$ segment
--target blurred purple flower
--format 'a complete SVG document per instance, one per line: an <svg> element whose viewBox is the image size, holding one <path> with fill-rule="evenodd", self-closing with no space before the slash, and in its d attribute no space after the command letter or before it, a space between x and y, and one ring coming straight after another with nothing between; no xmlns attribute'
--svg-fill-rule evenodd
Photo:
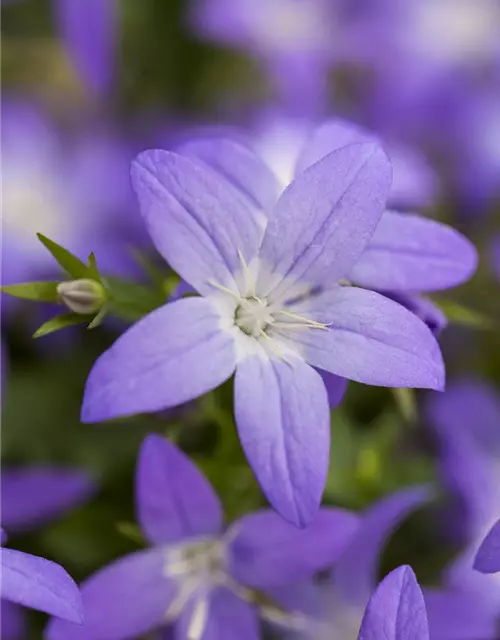
<svg viewBox="0 0 500 640"><path fill-rule="evenodd" d="M469 380L453 383L445 393L431 397L428 407L429 420L436 433L440 448L440 470L444 485L458 502L456 509L455 528L461 525L461 537L465 542L465 547L459 557L447 570L445 576L447 584L458 590L467 590L481 600L494 620L500 613L500 583L498 576L481 574L473 569L475 558L481 543L498 519L500 511L499 475L500 445L500 398L493 388L480 381Z"/></svg>
<svg viewBox="0 0 500 640"><path fill-rule="evenodd" d="M144 535L152 547L119 559L87 579L81 587L86 616L84 626L79 628L59 620L51 621L47 633L48 640L105 638L112 640L135 637L170 624L175 625L176 637L209 640L228 640L239 637L258 640L258 615L248 589L268 590L279 584L310 578L314 573L335 561L347 545L358 525L358 517L342 509L323 508L308 529L300 530L287 523L271 510L262 510L243 517L224 531L222 507L210 484L186 455L159 435L150 435L143 443L139 457L136 479L137 517Z"/></svg>
<svg viewBox="0 0 500 640"><path fill-rule="evenodd" d="M408 566L401 566L387 575L378 586L368 602L361 625L358 640L429 640L429 628L424 597L412 569Z"/></svg>
<svg viewBox="0 0 500 640"><path fill-rule="evenodd" d="M498 573L500 570L500 520L497 520L481 544L476 555L474 563L474 568L482 573L488 574L493 573Z"/></svg>
<svg viewBox="0 0 500 640"><path fill-rule="evenodd" d="M87 86L97 94L105 94L111 89L115 75L118 17L118 0L53 0L56 22L64 45L73 63L78 74Z"/></svg>
<svg viewBox="0 0 500 640"><path fill-rule="evenodd" d="M98 94L104 94L111 89L115 74L118 18L118 0L52 0L55 21L63 44L80 78L91 90ZM12 4L21 0L2 0L2 4Z"/></svg>
<svg viewBox="0 0 500 640"><path fill-rule="evenodd" d="M93 250L103 270L119 271L130 267L125 242L136 226L131 214L131 189L129 183L129 163L133 153L123 145L115 142L110 135L94 130L83 133L75 140L68 140L59 135L50 121L32 104L9 100L2 105L3 230L4 236L2 259L3 281L10 283L29 280L40 280L56 272L53 259L36 237L36 232L42 233L84 258Z"/></svg>
<svg viewBox="0 0 500 640"><path fill-rule="evenodd" d="M167 408L186 402L218 386L235 373L235 412L241 443L268 500L286 519L303 526L312 520L321 501L329 460L330 415L324 383L314 367L340 377L380 386L443 388L444 368L439 347L426 325L401 306L377 293L339 283L352 272L372 237L376 237L392 175L389 160L375 143L352 145L338 149L298 175L276 202L278 189L273 175L255 154L233 141L203 141L186 156L157 150L143 152L133 164L132 177L144 219L157 248L175 271L201 294L159 307L129 330L96 363L87 382L82 412L85 423ZM381 268L381 283L406 277ZM413 283L418 276L411 259L406 272ZM314 425L313 438L307 425Z"/></svg>
<svg viewBox="0 0 500 640"><path fill-rule="evenodd" d="M23 531L40 526L56 517L65 511L86 501L91 495L95 488L94 483L88 475L79 471L45 467L5 468L1 469L1 499L2 511L1 515L2 525L9 531Z"/></svg>
<svg viewBox="0 0 500 640"><path fill-rule="evenodd" d="M88 499L94 489L94 485L90 477L82 472L45 467L9 468L1 469L1 524L10 532L26 531L44 524L70 508L74 507ZM12 601L2 600L1 635L6 640L14 640L24 638L24 613L16 598L11 598ZM44 563L40 563L42 570Z"/></svg>
<svg viewBox="0 0 500 640"><path fill-rule="evenodd" d="M11 549L7 549L2 546L0 550L1 558L1 573L0 596L2 600L42 611L54 616L79 624L83 622L83 611L82 600L77 586L72 579L60 565L43 558ZM17 612L8 605L2 607L2 637L10 640L9 633L15 633L22 630L22 623L17 617ZM5 621L3 615L8 614Z"/></svg>
<svg viewBox="0 0 500 640"><path fill-rule="evenodd" d="M271 593L277 603L291 613L291 618L282 618L282 626L286 629L291 621L290 629L299 634L291 637L307 640L337 637L356 638L359 631L366 606L376 586L381 554L389 537L409 514L429 500L430 492L426 487L414 486L399 491L381 500L368 508L361 518L360 525L346 549L334 566L333 574L330 582L321 586L304 584L297 584L294 589L288 586L273 589Z"/></svg>

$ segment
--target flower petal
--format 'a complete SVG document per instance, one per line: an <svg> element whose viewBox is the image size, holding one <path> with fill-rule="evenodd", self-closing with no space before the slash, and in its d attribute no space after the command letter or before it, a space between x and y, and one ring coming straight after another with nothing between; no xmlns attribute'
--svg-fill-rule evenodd
<svg viewBox="0 0 500 640"><path fill-rule="evenodd" d="M83 619L83 610L81 597L77 586L67 572L59 565L43 558L11 549L0 549L2 573L1 590L1 597L18 604L45 612L80 624Z"/></svg>
<svg viewBox="0 0 500 640"><path fill-rule="evenodd" d="M192 297L168 304L150 313L127 331L98 359L87 380L82 413L82 422L94 422L138 413L156 411L184 403L216 387L230 377L235 367L235 350L231 334L220 329L220 316L211 303L205 299Z"/></svg>
<svg viewBox="0 0 500 640"><path fill-rule="evenodd" d="M4 640L20 640L27 637L27 622L25 614L25 611L22 606L12 603L2 598L0 601L1 610L0 619L0 637Z"/></svg>
<svg viewBox="0 0 500 640"><path fill-rule="evenodd" d="M425 590L424 594L431 637L441 640L476 640L480 638L486 640L494 640L498 637L497 630L497 610L493 611L473 593L469 591L439 591Z"/></svg>
<svg viewBox="0 0 500 640"><path fill-rule="evenodd" d="M233 187L248 199L255 211L258 223L264 226L267 222L267 215L275 204L279 193L279 188L275 176L262 159L247 147L239 142L225 138L217 137L211 137L192 140L183 144L177 151L181 154L199 160L214 170Z"/></svg>
<svg viewBox="0 0 500 640"><path fill-rule="evenodd" d="M474 564L474 568L482 573L495 573L500 571L500 520L498 520L489 532L482 543L476 555Z"/></svg>
<svg viewBox="0 0 500 640"><path fill-rule="evenodd" d="M38 526L54 518L58 515L86 500L91 494L94 489L93 482L87 474L74 470L45 467L27 467L25 468L3 468L1 472L1 489L2 523L9 531L24 530Z"/></svg>
<svg viewBox="0 0 500 640"><path fill-rule="evenodd" d="M285 294L294 284L313 286L323 282L334 283L349 274L374 232L382 215L391 180L391 166L382 149L374 144L357 144L348 146L333 152L296 177L283 193L271 215L260 254L266 271L261 275L258 287L262 296L271 292L278 298Z"/></svg>
<svg viewBox="0 0 500 640"><path fill-rule="evenodd" d="M241 442L249 462L269 502L286 519L299 526L305 526L313 520L320 503L326 479L329 457L330 422L326 390L319 374L298 358L285 361L277 358L269 359L264 355L256 355L238 362L235 381L235 416Z"/></svg>
<svg viewBox="0 0 500 640"><path fill-rule="evenodd" d="M411 568L407 566L401 566L387 575L379 585L369 600L362 622L358 638L362 640L429 640L429 629L424 598L415 576Z"/></svg>
<svg viewBox="0 0 500 640"><path fill-rule="evenodd" d="M53 619L48 626L46 636L49 640L88 640L92 638L105 638L109 640L118 640L140 636L160 625L176 592L175 584L164 576L165 551L161 547L128 555L103 568L85 581L81 586L81 590L85 614L84 624L80 627L63 621Z"/></svg>
<svg viewBox="0 0 500 640"><path fill-rule="evenodd" d="M158 544L171 542L192 536L216 534L221 530L223 519L222 509L217 496L207 480L193 462L178 448L159 435L150 434L143 442L139 455L136 477L136 490L137 518L142 530L151 543Z"/></svg>
<svg viewBox="0 0 500 640"><path fill-rule="evenodd" d="M378 291L383 295L398 303L413 313L426 324L434 336L438 336L446 327L448 323L448 319L441 309L430 300L422 296L405 293L398 293L383 291Z"/></svg>
<svg viewBox="0 0 500 640"><path fill-rule="evenodd" d="M366 511L362 518L358 531L353 540L335 567L335 587L341 599L353 605L365 606L375 584L380 554L390 535L411 512L416 509L429 499L430 495L427 487L415 486L400 491L381 500Z"/></svg>
<svg viewBox="0 0 500 640"><path fill-rule="evenodd" d="M349 544L359 525L359 518L349 511L336 508L322 508L307 528L300 529L282 519L276 512L269 510L261 511L245 516L234 523L227 534L232 541L230 545L230 571L237 581L253 588L261 589L285 584L310 578L317 572L333 564Z"/></svg>
<svg viewBox="0 0 500 640"><path fill-rule="evenodd" d="M199 593L194 596L185 608L176 626L175 640L233 640L237 638L241 640L259 640L261 636L256 612L253 606L239 597L234 593L225 588L218 587L207 593Z"/></svg>
<svg viewBox="0 0 500 640"><path fill-rule="evenodd" d="M428 388L441 390L444 385L444 366L439 346L428 327L415 315L397 303L374 292L352 287L341 286L325 292L294 307L292 312L327 325L327 329L295 329L273 328L267 333L299 352L310 365L352 380L378 386Z"/></svg>
<svg viewBox="0 0 500 640"><path fill-rule="evenodd" d="M318 368L318 372L321 376L324 384L327 391L330 409L336 409L342 401L347 390L348 380L345 378L340 377Z"/></svg>
<svg viewBox="0 0 500 640"><path fill-rule="evenodd" d="M55 0L56 19L66 48L75 66L78 73L89 87L98 93L103 93L110 88L115 70L115 45L118 17L116 0L87 0L83 3L79 0Z"/></svg>
<svg viewBox="0 0 500 640"><path fill-rule="evenodd" d="M138 197L141 211L152 239L159 251L177 273L203 295L216 292L210 281L235 289L234 275L242 271L241 255L248 264L256 256L262 235L262 228L258 223L247 198L228 185L226 180L221 178L201 163L175 153L158 150L142 152L132 164L132 183Z"/></svg>
<svg viewBox="0 0 500 640"><path fill-rule="evenodd" d="M408 213L385 212L376 230L362 255L349 274L349 280L361 286L377 290L418 292L435 291L452 287L468 280L476 269L477 263L477 253L475 247L469 240L454 229L441 223Z"/></svg>

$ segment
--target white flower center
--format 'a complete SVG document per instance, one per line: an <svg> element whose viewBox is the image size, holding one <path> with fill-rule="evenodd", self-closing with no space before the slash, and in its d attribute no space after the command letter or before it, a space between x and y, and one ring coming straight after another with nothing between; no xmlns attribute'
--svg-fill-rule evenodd
<svg viewBox="0 0 500 640"><path fill-rule="evenodd" d="M273 324L275 320L265 299L256 298L250 298L242 299L240 305L237 307L235 315L235 324L245 333L256 338L260 336L266 329L268 325Z"/></svg>

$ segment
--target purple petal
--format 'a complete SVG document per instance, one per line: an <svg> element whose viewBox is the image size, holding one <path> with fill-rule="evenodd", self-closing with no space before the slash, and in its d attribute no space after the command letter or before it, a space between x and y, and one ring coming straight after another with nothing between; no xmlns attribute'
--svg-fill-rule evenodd
<svg viewBox="0 0 500 640"><path fill-rule="evenodd" d="M262 296L272 291L275 297L280 297L296 283L314 285L323 282L334 283L349 274L376 229L384 209L391 179L391 166L381 148L372 143L347 146L330 154L296 177L283 193L271 215L260 254L267 271L263 285L269 291L262 291Z"/></svg>
<svg viewBox="0 0 500 640"><path fill-rule="evenodd" d="M401 305L413 313L426 324L434 336L438 336L444 330L448 324L448 319L438 306L426 298L414 294L398 293L382 291L380 293Z"/></svg>
<svg viewBox="0 0 500 640"><path fill-rule="evenodd" d="M258 620L254 606L243 600L234 593L223 587L217 587L208 593L198 592L191 600L185 608L176 625L175 640L184 640L191 638L201 640L260 640L261 636L259 628Z"/></svg>
<svg viewBox="0 0 500 640"><path fill-rule="evenodd" d="M437 182L433 172L423 157L413 149L401 146L388 145L386 149L393 165L393 179L389 201L392 206L417 207L425 206L435 196L437 189ZM313 131L303 148L296 167L296 173L301 172L331 152L350 144L369 142L380 142L378 136L373 132L341 119L335 118L324 122Z"/></svg>
<svg viewBox="0 0 500 640"><path fill-rule="evenodd" d="M344 378L335 375L323 370L318 370L322 378L324 384L327 391L330 409L334 409L339 406L342 401L347 390L348 380Z"/></svg>
<svg viewBox="0 0 500 640"><path fill-rule="evenodd" d="M116 0L86 0L82 4L81 0L55 0L56 19L66 48L75 66L76 70L86 84L94 91L98 93L103 93L110 89L115 71L115 58L116 36L118 17Z"/></svg>
<svg viewBox="0 0 500 640"><path fill-rule="evenodd" d="M96 638L119 639L134 638L148 632L163 623L166 612L176 592L175 584L164 576L165 552L163 548L155 548L126 556L105 567L86 580L81 586L81 590L85 613L84 625L79 627L53 618L47 629L46 636L48 640L90 640Z"/></svg>
<svg viewBox="0 0 500 640"><path fill-rule="evenodd" d="M277 201L279 189L275 176L262 160L246 146L235 141L222 138L213 137L189 141L178 149L179 153L200 161L216 171L219 175L248 199L252 207L256 209L257 222L265 225L266 221L262 214L268 214Z"/></svg>
<svg viewBox="0 0 500 640"><path fill-rule="evenodd" d="M333 564L346 548L358 528L359 520L355 515L345 510L333 508L322 508L307 528L300 529L282 519L277 513L269 510L257 512L243 517L229 529L229 537L233 539L230 546L230 572L237 581L253 588L262 589L310 578L317 572Z"/></svg>
<svg viewBox="0 0 500 640"><path fill-rule="evenodd" d="M445 394L431 394L427 406L427 413L429 420L443 438L458 432L470 435L480 446L489 451L500 449L500 432L498 426L500 422L500 395L493 387L479 379L465 379L452 382L447 388Z"/></svg>
<svg viewBox="0 0 500 640"><path fill-rule="evenodd" d="M89 498L94 489L93 481L86 473L71 470L43 467L14 468L1 469L1 482L2 523L8 530L24 530L37 527Z"/></svg>
<svg viewBox="0 0 500 640"><path fill-rule="evenodd" d="M286 519L299 526L305 526L313 520L319 506L326 480L329 458L330 423L327 396L324 385L318 373L299 359L289 360L269 359L264 355L247 358L238 364L235 381L235 416L241 442L249 462L269 502Z"/></svg>
<svg viewBox="0 0 500 640"><path fill-rule="evenodd" d="M181 277L203 294L208 294L216 292L211 281L235 289L234 276L242 270L241 256L249 264L256 254L262 237L262 227L257 221L248 199L203 164L171 152L154 150L141 153L132 164L132 182L138 197L141 211L152 239L160 253Z"/></svg>
<svg viewBox="0 0 500 640"><path fill-rule="evenodd" d="M470 241L452 228L441 223L408 213L385 212L376 230L362 255L349 274L349 280L363 287L379 290L416 292L421 291L437 291L455 286L469 279L477 267L477 251Z"/></svg>
<svg viewBox="0 0 500 640"><path fill-rule="evenodd" d="M474 568L481 573L495 573L500 571L500 520L498 520L489 532L482 543L477 553L474 564Z"/></svg>
<svg viewBox="0 0 500 640"><path fill-rule="evenodd" d="M1 610L0 621L0 637L4 640L21 640L27 637L26 620L25 614L23 607L10 602L2 598L0 601Z"/></svg>
<svg viewBox="0 0 500 640"><path fill-rule="evenodd" d="M208 300L194 297L177 301L155 310L128 330L98 359L87 380L82 413L82 422L94 422L138 413L156 411L184 403L216 387L230 377L235 367L235 351L231 334L220 329L220 316Z"/></svg>
<svg viewBox="0 0 500 640"><path fill-rule="evenodd" d="M293 307L292 312L327 325L327 329L272 329L269 334L299 352L309 364L346 378L368 384L391 387L408 387L442 389L444 384L444 366L439 346L428 327L412 313L400 305L377 293L353 287L340 286L326 292Z"/></svg>
<svg viewBox="0 0 500 640"><path fill-rule="evenodd" d="M409 514L429 499L429 492L427 488L419 486L402 490L383 499L367 510L363 516L359 529L352 542L335 567L335 586L342 600L354 605L364 606L369 597L376 582L376 578L381 552L391 534Z"/></svg>
<svg viewBox="0 0 500 640"><path fill-rule="evenodd" d="M402 566L388 574L379 585L369 600L362 622L358 640L428 640L429 636L426 609L423 595L412 569L408 566Z"/></svg>
<svg viewBox="0 0 500 640"><path fill-rule="evenodd" d="M136 488L137 518L143 532L152 543L158 544L176 541L192 536L216 534L220 532L223 522L223 516L220 503L214 491L207 480L191 460L179 449L159 435L151 434L144 441L140 451L136 475Z"/></svg>
<svg viewBox="0 0 500 640"><path fill-rule="evenodd" d="M424 594L431 637L440 640L496 640L498 636L496 623L497 615L489 609L473 594L467 591L434 591L426 590Z"/></svg>
<svg viewBox="0 0 500 640"><path fill-rule="evenodd" d="M2 573L1 590L1 597L18 604L45 612L80 624L83 619L83 610L81 597L77 586L65 570L59 565L43 558L11 549L0 549Z"/></svg>

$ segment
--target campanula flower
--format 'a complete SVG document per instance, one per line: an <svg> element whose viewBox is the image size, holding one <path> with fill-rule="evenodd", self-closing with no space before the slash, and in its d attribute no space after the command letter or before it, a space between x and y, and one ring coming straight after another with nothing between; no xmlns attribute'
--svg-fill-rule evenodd
<svg viewBox="0 0 500 640"><path fill-rule="evenodd" d="M1 573L0 596L3 600L42 611L77 624L81 624L83 620L83 609L81 597L77 586L72 579L60 565L40 557L12 549L8 549L2 546L0 550L1 558ZM9 612L8 607L2 609L2 613Z"/></svg>
<svg viewBox="0 0 500 640"><path fill-rule="evenodd" d="M182 404L220 385L235 373L235 417L243 449L269 501L286 519L303 526L313 520L322 496L329 460L330 419L326 387L314 367L334 376L382 386L443 388L444 368L439 347L427 326L405 308L373 291L343 285L378 231L391 181L391 166L384 152L374 143L350 145L334 151L298 175L276 201L277 188L274 176L253 152L230 141L224 141L225 154L219 149L219 173L203 160L160 150L142 152L133 164L132 177L142 214L155 245L174 270L201 295L166 304L138 322L98 359L87 381L82 411L83 422L93 422L148 411L157 411ZM382 278L396 276L383 269ZM247 196L241 195L241 184L246 188Z"/></svg>
<svg viewBox="0 0 500 640"><path fill-rule="evenodd" d="M0 475L1 505L1 524L10 532L24 532L40 526L53 519L67 510L85 501L95 488L89 476L80 471L48 467L32 466L25 468L3 467ZM25 637L25 625L24 613L16 599L10 600L2 599L1 636L7 640L15 640Z"/></svg>
<svg viewBox="0 0 500 640"><path fill-rule="evenodd" d="M451 588L468 591L474 597L480 600L494 623L500 613L500 584L496 575L483 575L473 568L478 551L485 538L500 517L500 501L498 491L498 461L500 457L500 441L498 437L498 428L500 424L500 401L493 388L479 380L455 381L443 395L430 397L428 408L429 421L437 436L439 447L439 468L445 487L456 502L455 516L451 521L454 531L458 531L464 547L458 558L447 568L444 580Z"/></svg>
<svg viewBox="0 0 500 640"><path fill-rule="evenodd" d="M358 526L357 516L341 509L323 508L308 529L301 530L287 523L271 510L262 510L244 516L224 530L222 508L210 484L186 455L159 435L149 435L144 442L139 457L136 479L137 515L143 534L152 547L121 558L84 581L81 587L86 616L84 626L79 628L59 620L51 621L47 633L48 640L105 638L111 640L136 637L155 629L174 625L176 638L194 640L228 640L238 637L259 639L257 608L251 594L252 589L267 591L277 585L311 578L314 573L334 562L345 548Z"/></svg>

